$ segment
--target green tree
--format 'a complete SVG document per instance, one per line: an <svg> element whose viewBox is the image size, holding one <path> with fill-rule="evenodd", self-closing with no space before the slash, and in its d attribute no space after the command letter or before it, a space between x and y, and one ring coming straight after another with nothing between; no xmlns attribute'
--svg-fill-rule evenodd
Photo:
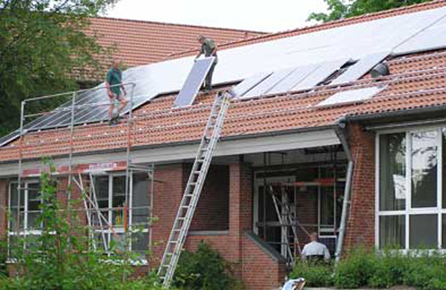
<svg viewBox="0 0 446 290"><path fill-rule="evenodd" d="M416 4L424 2L433 1L431 0L324 0L328 7L328 13L311 13L307 20L314 20L324 22L332 21L356 16L395 8Z"/></svg>
<svg viewBox="0 0 446 290"><path fill-rule="evenodd" d="M89 18L104 12L111 5L118 0L0 0L0 136L17 128L19 123L20 109L20 103L24 98L53 93L78 88L80 80L87 80L98 79L94 73L102 71L104 60L112 48L102 47L96 42L96 37L90 33L86 34L89 24ZM47 103L41 106L46 107L52 105Z"/></svg>

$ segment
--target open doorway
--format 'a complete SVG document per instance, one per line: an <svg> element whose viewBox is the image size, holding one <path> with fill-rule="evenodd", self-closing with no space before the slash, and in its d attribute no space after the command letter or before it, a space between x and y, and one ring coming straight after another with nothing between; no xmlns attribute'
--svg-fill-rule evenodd
<svg viewBox="0 0 446 290"><path fill-rule="evenodd" d="M309 242L309 235L313 232L318 233L320 241L328 247L332 255L334 255L340 223L344 193L346 170L346 163L341 153L335 154L331 152L324 157L314 162L291 163L286 160L293 160L297 158L282 158L281 164L258 166L254 176L254 218L253 223L254 232L280 253L291 264L300 257L301 250L305 244ZM285 152L289 155L296 154L303 154L300 152ZM306 160L302 157L311 159L307 156L300 156L299 160Z"/></svg>

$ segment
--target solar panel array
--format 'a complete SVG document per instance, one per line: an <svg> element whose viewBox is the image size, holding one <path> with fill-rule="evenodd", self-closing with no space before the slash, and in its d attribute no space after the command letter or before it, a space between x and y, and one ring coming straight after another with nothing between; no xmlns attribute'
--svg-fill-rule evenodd
<svg viewBox="0 0 446 290"><path fill-rule="evenodd" d="M296 68L293 72L270 88L266 89L266 95L270 94L310 88L319 82L331 71L327 63L342 56L349 59L362 60L355 69L350 72L351 76L345 75L334 83L341 83L343 79L354 79L363 72L362 65L369 67L373 62L366 64L365 56L388 51L393 55L446 47L446 8L441 7L436 9L432 9L333 28L229 49L219 52L219 63L216 68L215 73L214 84L225 84L243 80L262 72L277 72L289 68ZM193 57L182 58L129 69L123 72L123 82L127 83L132 82L136 84L135 91L135 107L149 101L156 96L162 94L177 92L182 88L193 64ZM60 110L34 121L28 125L28 130L35 130L68 125L70 114ZM75 124L99 121L107 118L107 107L102 108L84 109L79 108L76 112ZM109 101L106 93L97 92L79 96L78 104ZM313 65L317 63L324 64L325 69ZM248 89L243 94L249 93Z"/></svg>
<svg viewBox="0 0 446 290"><path fill-rule="evenodd" d="M267 78L258 84L250 90L250 91L243 95L243 98L248 98L260 96L265 95L278 83L290 75L295 69L296 68L289 68L287 69L280 70L276 72L275 72Z"/></svg>
<svg viewBox="0 0 446 290"><path fill-rule="evenodd" d="M259 73L244 80L233 89L234 92L236 96L242 96L244 95L254 87L256 86L267 78L273 73L270 72L268 73Z"/></svg>
<svg viewBox="0 0 446 290"><path fill-rule="evenodd" d="M348 59L342 59L342 60L300 67L288 68L277 71L251 87L252 88L248 91L241 89L241 87L246 87L247 82L251 84L260 77L254 76L251 78L247 78L247 80L234 88L238 96L242 99L272 95L289 92L290 91L299 91L311 89L323 82L337 71L350 60Z"/></svg>
<svg viewBox="0 0 446 290"><path fill-rule="evenodd" d="M347 69L344 73L331 82L332 85L337 85L352 82L358 80L372 69L389 55L389 52L382 52L368 55L361 59L353 65Z"/></svg>
<svg viewBox="0 0 446 290"><path fill-rule="evenodd" d="M176 107L190 106L194 102L195 98L199 91L206 77L206 76L214 62L215 58L213 57L207 57L209 58L200 59L196 60L180 92L175 101L173 106Z"/></svg>
<svg viewBox="0 0 446 290"><path fill-rule="evenodd" d="M324 63L320 65L310 74L295 86L291 89L294 91L308 90L325 81L329 77L333 74L349 61L351 59L343 59L338 61L328 62Z"/></svg>
<svg viewBox="0 0 446 290"><path fill-rule="evenodd" d="M356 103L365 101L372 98L386 88L384 87L372 87L368 88L360 89L355 90L345 91L337 93L316 105L318 107L325 107L330 106L343 105L349 103Z"/></svg>
<svg viewBox="0 0 446 290"><path fill-rule="evenodd" d="M394 54L401 54L414 53L429 50L438 49L446 47L445 34L446 36L446 17L439 19L434 25L427 28L414 36L410 38L395 49L393 50Z"/></svg>

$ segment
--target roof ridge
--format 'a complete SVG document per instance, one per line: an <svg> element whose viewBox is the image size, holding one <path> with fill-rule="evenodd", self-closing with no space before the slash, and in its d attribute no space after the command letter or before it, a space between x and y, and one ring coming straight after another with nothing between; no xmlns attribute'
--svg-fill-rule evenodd
<svg viewBox="0 0 446 290"><path fill-rule="evenodd" d="M239 40L230 41L219 45L219 48L226 48L226 46L248 43L270 38L273 40L279 38L283 35L293 34L291 36L327 29L331 27L339 27L361 22L367 22L362 20L369 18L367 21L372 21L380 18L384 18L404 14L408 14L412 12L425 11L425 10L434 9L442 6L446 6L446 0L434 0L429 2L425 2L408 6L402 7L371 13L369 13L353 17L336 20L318 24L306 26L298 28L257 36ZM194 50L190 49L181 52L173 53L166 58L170 59L187 55Z"/></svg>
<svg viewBox="0 0 446 290"><path fill-rule="evenodd" d="M182 27L201 28L219 30L229 31L240 32L245 32L261 34L267 35L271 33L262 31L248 30L232 28L216 27L200 25L175 23L159 21L140 20L134 19L128 19L117 17L97 16L99 17L90 17L90 19L104 19L118 21L135 22L152 24L156 24L170 26L180 26Z"/></svg>

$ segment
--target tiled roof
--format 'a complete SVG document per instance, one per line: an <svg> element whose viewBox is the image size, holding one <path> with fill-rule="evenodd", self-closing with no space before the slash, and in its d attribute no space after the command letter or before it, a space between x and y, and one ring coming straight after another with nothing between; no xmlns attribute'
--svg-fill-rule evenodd
<svg viewBox="0 0 446 290"><path fill-rule="evenodd" d="M187 50L198 51L199 45L197 38L201 34L211 38L219 45L227 43L257 36L266 35L266 33L250 31L209 27L142 21L130 20L111 18L90 18L91 25L88 32L94 34L98 37L98 43L104 46L115 45L117 50L113 57L122 61L126 66L130 67L162 61L172 54Z"/></svg>
<svg viewBox="0 0 446 290"><path fill-rule="evenodd" d="M262 35L238 41L233 41L219 46L219 50L227 49L237 47L258 43L284 38L305 34L311 33L323 30L361 23L384 18L392 17L400 15L422 11L446 6L446 0L434 0L432 1L423 3L404 7L401 8L388 10L376 13L366 14L360 16L338 20L317 25L280 32L278 33ZM173 54L169 57L172 59L188 56L193 54L193 50L186 50L181 52Z"/></svg>
<svg viewBox="0 0 446 290"><path fill-rule="evenodd" d="M420 54L396 58L388 61L392 74L378 83L367 76L351 85L342 87L322 87L313 92L288 94L279 96L242 101L234 100L231 104L221 137L239 137L265 133L302 129L315 129L333 125L342 118L348 116L361 116L406 110L446 106L446 50L442 51ZM132 137L132 143L135 149L139 146L168 144L199 140L210 110L210 106L216 93L215 91L210 94L200 94L194 105L186 109L171 109L175 95L161 97L145 105L136 111ZM89 124L74 129L74 153L98 152L110 149L126 148L127 140L127 129L125 123L113 128L105 124ZM50 155L68 154L69 150L69 128L62 128L27 134L23 141L23 158L35 158ZM387 86L385 90L373 98L362 103L341 105L332 107L316 108L316 104L339 91L379 85ZM0 161L15 160L18 155L18 140L0 149Z"/></svg>
<svg viewBox="0 0 446 290"><path fill-rule="evenodd" d="M292 93L266 98L247 100L233 100L222 133L222 138L250 136L257 134L304 129L316 129L333 125L343 117L357 117L402 111L412 111L423 108L446 108L446 49L441 51L424 53L407 56L401 56L388 61L392 74L378 83L367 76L352 84L340 87L323 86L312 92ZM216 91L209 94L202 94L198 96L193 106L185 109L171 109L176 95L162 96L136 110L131 142L135 149L140 146L173 144L199 140L210 110ZM114 127L98 123L74 127L74 153L86 153L103 152L110 149L124 149L127 144L127 128L125 124ZM70 136L68 128L62 128L28 133L23 139L23 158L38 158L43 156L67 154L70 149L69 142ZM348 104L331 107L315 108L316 104L339 91L379 85L387 86L384 90L373 98L362 103ZM441 0L405 8L369 15L308 28L306 32L343 25L427 9L446 5L446 0ZM18 139L12 143L0 149L0 162L18 159ZM250 41L269 41L270 37L261 37ZM283 35L307 33L300 31L288 32ZM282 35L273 37L287 37Z"/></svg>

